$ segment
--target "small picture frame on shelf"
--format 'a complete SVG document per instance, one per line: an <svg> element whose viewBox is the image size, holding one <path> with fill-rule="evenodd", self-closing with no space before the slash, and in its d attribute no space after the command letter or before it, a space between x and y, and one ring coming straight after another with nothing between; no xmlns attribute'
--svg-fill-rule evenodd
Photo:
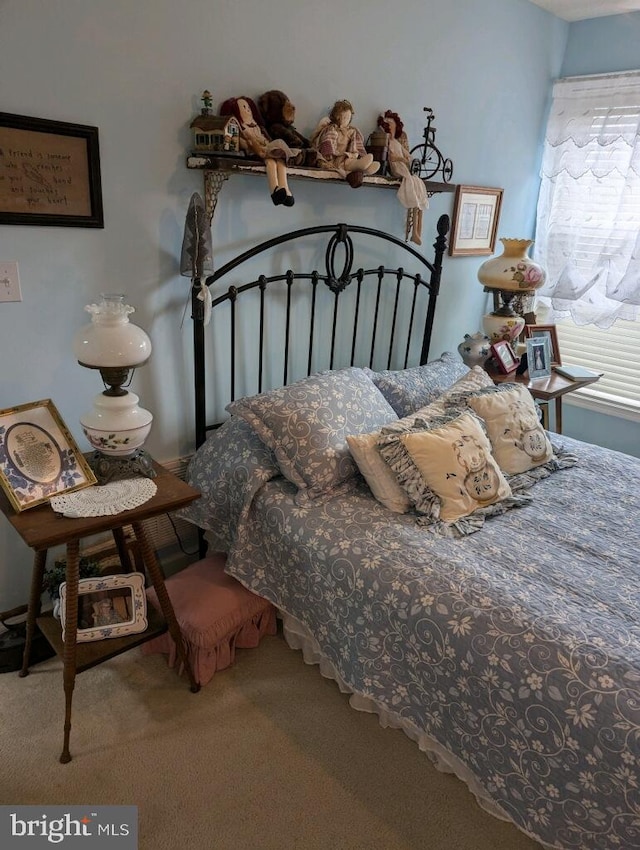
<svg viewBox="0 0 640 850"><path fill-rule="evenodd" d="M52 401L45 399L0 410L0 485L5 492L13 508L19 512L47 502L51 497L78 490L96 483L96 478Z"/></svg>
<svg viewBox="0 0 640 850"><path fill-rule="evenodd" d="M557 331L555 325L525 325L524 330L525 334L525 338L547 338L549 342L551 366L562 365L560 350L558 342Z"/></svg>
<svg viewBox="0 0 640 850"><path fill-rule="evenodd" d="M551 352L549 338L546 336L529 337L525 340L527 351L528 373L531 380L547 377L551 376Z"/></svg>
<svg viewBox="0 0 640 850"><path fill-rule="evenodd" d="M505 340L501 340L491 345L491 352L501 374L507 374L515 370L519 363L519 359L509 341Z"/></svg>
<svg viewBox="0 0 640 850"><path fill-rule="evenodd" d="M81 579L78 584L77 642L85 642L118 637L144 632L148 626L144 575L140 572ZM67 582L60 584L60 617L63 631L61 637L65 640L65 625L67 601Z"/></svg>

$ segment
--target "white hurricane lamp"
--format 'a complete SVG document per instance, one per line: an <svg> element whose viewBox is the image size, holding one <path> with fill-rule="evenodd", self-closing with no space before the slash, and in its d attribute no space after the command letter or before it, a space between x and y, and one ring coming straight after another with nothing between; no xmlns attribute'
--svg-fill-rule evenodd
<svg viewBox="0 0 640 850"><path fill-rule="evenodd" d="M84 434L96 451L89 461L100 483L137 474L153 477L154 473L151 458L142 448L151 428L153 417L151 413L138 406L139 397L127 389L135 369L147 362L151 353L151 342L145 331L128 320L135 309L126 303L124 294L105 293L98 304L89 304L84 309L91 314L91 323L80 329L74 338L73 351L80 365L100 371L106 389L94 398L92 410L82 416L80 421Z"/></svg>

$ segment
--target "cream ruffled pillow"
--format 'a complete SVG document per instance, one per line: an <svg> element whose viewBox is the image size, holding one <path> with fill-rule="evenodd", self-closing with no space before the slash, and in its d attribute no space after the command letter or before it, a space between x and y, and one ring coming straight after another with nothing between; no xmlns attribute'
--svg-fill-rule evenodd
<svg viewBox="0 0 640 850"><path fill-rule="evenodd" d="M440 519L446 522L453 522L472 513L479 508L494 504L511 496L511 490L491 452L491 445L474 415L469 412L461 415L440 427L400 435L399 439L406 449L427 485L437 495L441 502Z"/></svg>
<svg viewBox="0 0 640 850"><path fill-rule="evenodd" d="M534 401L526 387L518 384L503 385L467 398L467 403L484 421L493 449L493 454L502 470L510 474L518 474L546 463L553 457L553 448L538 417Z"/></svg>
<svg viewBox="0 0 640 850"><path fill-rule="evenodd" d="M347 442L351 453L359 469L375 498L393 512L404 513L410 509L412 502L381 454L377 444L383 431L379 430L367 434L347 436ZM483 388L493 386L492 380L481 367L475 366L454 383L448 390L432 403L420 409L413 414L390 424L384 428L384 433L397 433L410 430L417 419L428 420L445 414L445 406L448 401L463 393L477 392Z"/></svg>

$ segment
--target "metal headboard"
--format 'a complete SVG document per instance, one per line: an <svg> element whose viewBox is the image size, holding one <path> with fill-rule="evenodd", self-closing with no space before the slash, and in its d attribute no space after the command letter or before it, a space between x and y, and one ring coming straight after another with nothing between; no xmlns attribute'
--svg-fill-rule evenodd
<svg viewBox="0 0 640 850"><path fill-rule="evenodd" d="M321 234L330 234L324 257L325 271L302 272L289 270L267 276L262 274L249 281L230 285L225 292L212 299L211 306L212 325L220 305L229 304L229 332L230 401L236 398L236 388L239 300L246 293L257 290L259 301L253 343L257 342L256 391L263 392L265 365L282 356L282 385L288 384L291 359L292 328L298 281L307 296L309 337L307 351L295 352L297 364L306 359L306 375L311 374L316 345L319 300L324 293L333 294L330 335L322 326L329 369L355 365L371 367L380 360L380 348L386 343L383 368L392 368L392 353L400 351L400 362L395 368L406 368L409 363L410 348L419 333L420 349L419 364L427 361L450 218L443 214L438 221L432 262L397 237L374 229L341 223L300 229L266 241L242 253L221 267L204 282L210 289L237 269L236 280L242 276L241 266L256 257L279 246ZM220 423L207 424L206 327L204 302L199 297L202 281L195 279L192 290L196 448L204 442L207 432ZM352 237L360 234L377 240L378 247L390 243L400 249L418 271L410 274L402 265L390 269L383 265L353 270L355 251ZM274 339L266 340L265 321L269 294L279 282L287 287L283 298L282 287L278 290L284 313L282 338L277 340L280 353L275 352ZM353 323L350 356L337 358L338 312L346 292L352 297ZM364 308L363 294L366 286L375 287L374 310ZM383 294L389 297L389 287L394 287L391 316L381 308ZM427 297L425 325L419 327L420 301ZM408 298L409 307L401 301L401 287L414 287ZM345 256L342 270L336 269L338 249ZM367 333L366 356L362 356L362 334ZM360 355L355 354L358 339Z"/></svg>

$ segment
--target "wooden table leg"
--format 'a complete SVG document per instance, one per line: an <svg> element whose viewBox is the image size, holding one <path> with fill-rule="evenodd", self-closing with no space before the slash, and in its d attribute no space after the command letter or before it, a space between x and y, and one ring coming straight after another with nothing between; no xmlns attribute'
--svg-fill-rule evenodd
<svg viewBox="0 0 640 850"><path fill-rule="evenodd" d="M124 531L122 527L113 529L112 532L122 567L124 567L126 572L132 572L133 569Z"/></svg>
<svg viewBox="0 0 640 850"><path fill-rule="evenodd" d="M558 396L555 400L555 430L557 434L562 434L562 396Z"/></svg>
<svg viewBox="0 0 640 850"><path fill-rule="evenodd" d="M133 522L132 527L140 547L143 560L156 593L163 614L167 622L169 631L175 643L178 655L189 677L192 692L197 692L201 689L194 677L184 645L181 631L165 585L164 575L145 533L141 522Z"/></svg>
<svg viewBox="0 0 640 850"><path fill-rule="evenodd" d="M60 763L68 763L71 759L69 744L71 725L72 698L74 689L76 673L76 653L78 610L79 554L79 540L74 540L67 543L65 620L64 625L65 631L63 661L63 679L65 698L64 742L60 759Z"/></svg>
<svg viewBox="0 0 640 850"><path fill-rule="evenodd" d="M35 630L36 619L40 612L43 579L47 556L47 550L36 551L31 582L30 596L27 613L26 628L26 636L22 668L19 674L20 678L28 675L29 671L30 654L33 637Z"/></svg>

